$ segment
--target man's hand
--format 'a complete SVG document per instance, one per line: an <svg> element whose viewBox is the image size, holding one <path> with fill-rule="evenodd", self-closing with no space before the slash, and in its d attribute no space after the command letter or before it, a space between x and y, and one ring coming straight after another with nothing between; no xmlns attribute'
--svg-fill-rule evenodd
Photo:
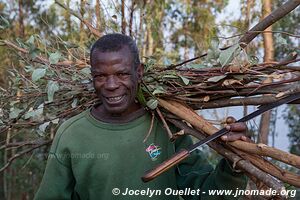
<svg viewBox="0 0 300 200"><path fill-rule="evenodd" d="M238 140L240 140L248 142L253 142L251 139L246 136L247 128L246 124L242 122L235 123L236 121L236 119L232 117L227 117L226 120L226 124L225 128L230 131L229 133L221 137L221 139L225 142L232 142Z"/></svg>

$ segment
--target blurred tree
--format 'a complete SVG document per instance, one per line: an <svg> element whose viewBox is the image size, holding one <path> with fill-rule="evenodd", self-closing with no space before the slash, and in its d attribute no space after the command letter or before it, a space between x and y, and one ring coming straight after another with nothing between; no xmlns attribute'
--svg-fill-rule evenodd
<svg viewBox="0 0 300 200"><path fill-rule="evenodd" d="M168 8L169 17L171 20L170 25L171 37L171 41L175 46L175 51L184 51L184 57L186 60L189 56L194 56L199 55L205 52L208 48L210 44L211 38L216 37L218 30L215 23L215 16L227 5L227 1L211 1L179 0L171 0Z"/></svg>
<svg viewBox="0 0 300 200"><path fill-rule="evenodd" d="M264 61L265 62L269 62L274 61L274 49L273 34L271 33L272 29L272 26L270 26L264 31L269 31L263 33ZM268 144L268 138L270 129L271 111L266 111L268 112L263 113L261 117L259 131L259 143ZM264 18L270 14L272 10L271 0L262 0L262 14L263 12L262 18ZM272 78L268 78L263 82L268 83L272 82Z"/></svg>
<svg viewBox="0 0 300 200"><path fill-rule="evenodd" d="M285 118L289 127L289 132L288 136L291 143L290 144L290 152L292 153L300 156L300 106L298 105L293 105L288 107L288 113L286 117L285 115Z"/></svg>

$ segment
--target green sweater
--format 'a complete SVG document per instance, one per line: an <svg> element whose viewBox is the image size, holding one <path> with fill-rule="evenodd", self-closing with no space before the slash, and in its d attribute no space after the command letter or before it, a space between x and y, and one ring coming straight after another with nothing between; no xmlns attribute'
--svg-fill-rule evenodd
<svg viewBox="0 0 300 200"><path fill-rule="evenodd" d="M246 181L245 176L233 172L225 160L223 158L214 171L205 158L198 152L193 153L192 155L180 163L176 168L172 168L167 172L152 181L144 183L140 180L145 171L151 169L172 155L176 151L192 144L191 139L187 136L182 137L176 141L175 145L169 141L161 123L155 120L151 134L145 143L142 143L150 127L151 118L149 113L128 123L122 124L111 124L102 122L96 119L91 115L89 109L63 123L59 129L55 137L50 151L46 168L40 187L35 197L36 200L91 199L89 200L103 199L107 200L112 199L158 199L171 200L180 199L178 194L170 195L166 195L165 192L177 191L175 189L201 189L200 195L202 195L201 199L217 199L222 197L203 196L202 191L210 189L233 189L245 187ZM151 153L158 158L153 161L146 150L151 143L155 145L161 149ZM184 199L200 199L200 196L194 195L187 196L182 195ZM121 194L117 195L112 194L114 188L118 188ZM160 155L154 154L160 151ZM228 196L228 200L233 198Z"/></svg>

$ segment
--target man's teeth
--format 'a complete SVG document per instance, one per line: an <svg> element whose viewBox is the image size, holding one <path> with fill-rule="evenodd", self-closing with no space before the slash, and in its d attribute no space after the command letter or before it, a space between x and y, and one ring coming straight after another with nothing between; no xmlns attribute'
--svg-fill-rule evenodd
<svg viewBox="0 0 300 200"><path fill-rule="evenodd" d="M123 95L124 96L112 97L108 98L107 97L108 101L115 102L120 100L125 96Z"/></svg>

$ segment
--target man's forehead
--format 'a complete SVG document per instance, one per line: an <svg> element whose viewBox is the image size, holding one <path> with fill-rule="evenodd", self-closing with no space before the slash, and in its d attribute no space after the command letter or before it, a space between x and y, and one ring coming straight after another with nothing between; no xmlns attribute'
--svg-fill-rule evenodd
<svg viewBox="0 0 300 200"><path fill-rule="evenodd" d="M123 48L117 51L104 51L97 49L96 49L91 53L93 54L92 57L93 61L102 62L106 61L107 60L114 60L118 61L124 59L130 61L132 61L133 56L128 48L128 47L124 48Z"/></svg>

